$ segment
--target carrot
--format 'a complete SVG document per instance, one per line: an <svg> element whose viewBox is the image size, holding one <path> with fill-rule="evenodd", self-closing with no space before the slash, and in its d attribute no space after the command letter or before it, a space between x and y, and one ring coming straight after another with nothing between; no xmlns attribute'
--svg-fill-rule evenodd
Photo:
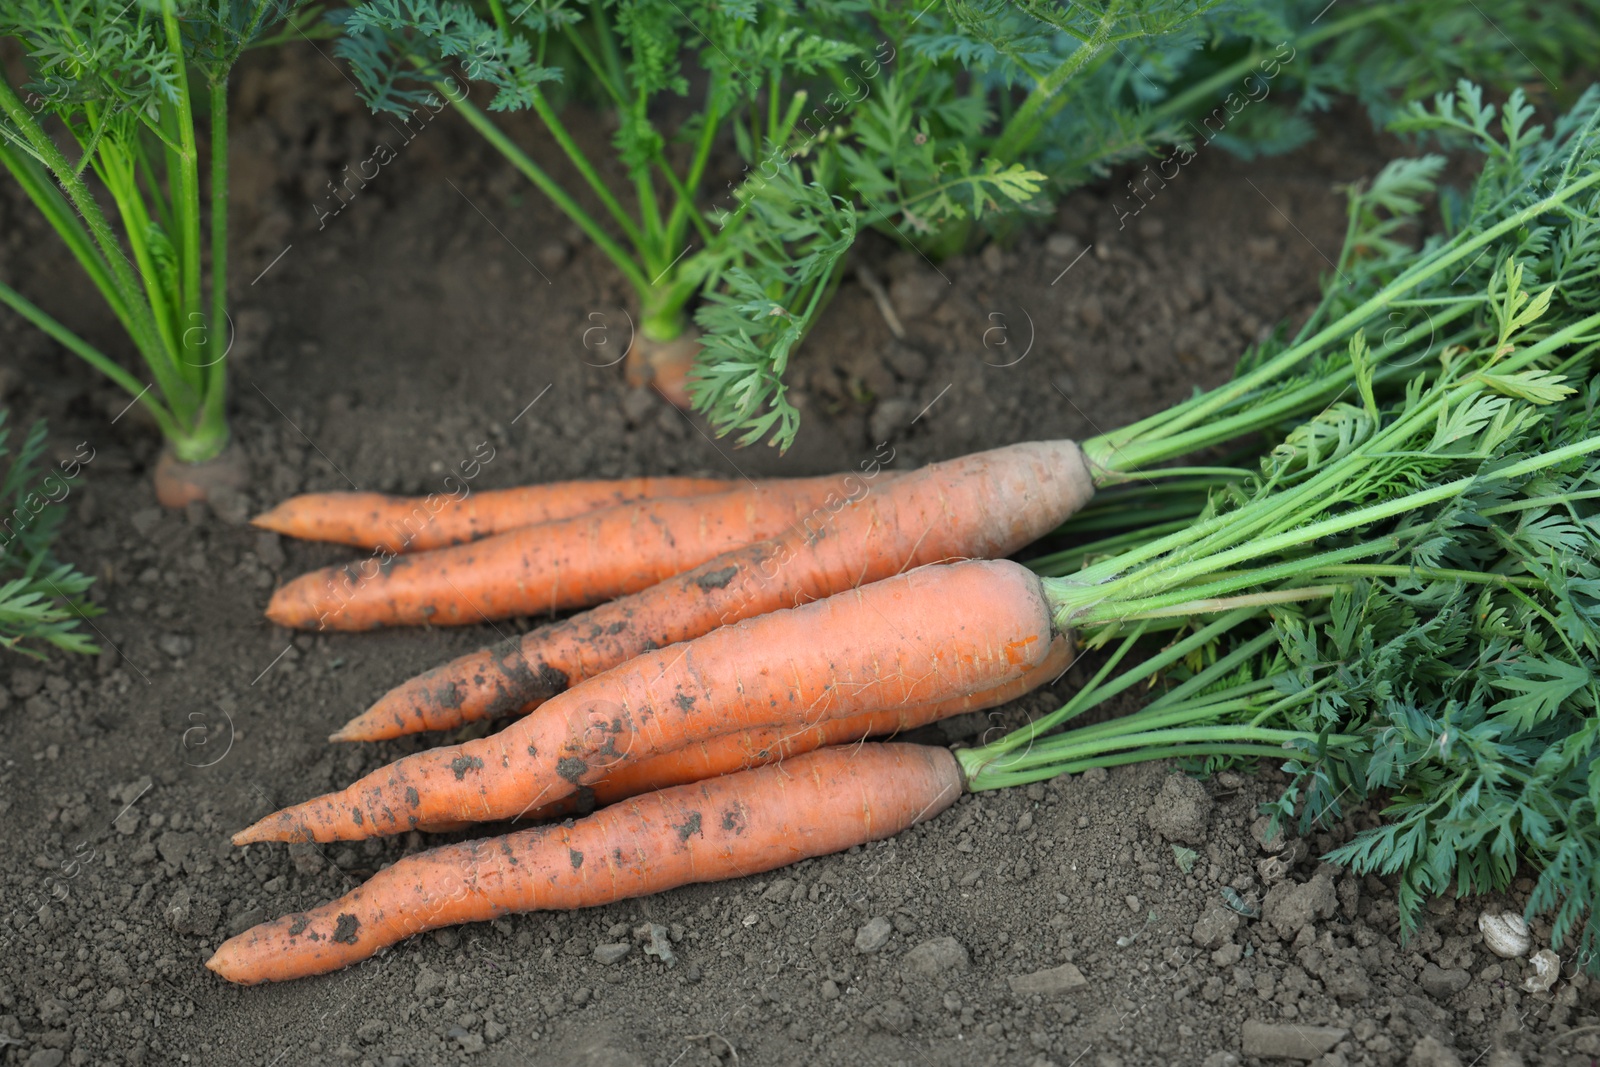
<svg viewBox="0 0 1600 1067"><path fill-rule="evenodd" d="M654 648L692 639L723 625L836 593L928 563L957 558L988 558L1009 555L1055 528L1093 494L1093 483L1081 452L1070 440L1020 444L930 465L855 497L835 513L819 515L767 540L737 548L658 585L429 670L384 694L372 707L331 736L336 740L376 740L424 730L452 729L468 722L528 711L560 691Z"/></svg>
<svg viewBox="0 0 1600 1067"><path fill-rule="evenodd" d="M943 748L902 744L873 744L816 751L779 764L656 792L620 803L570 824L540 827L495 838L452 844L403 858L336 901L256 926L226 941L205 965L228 981L249 984L308 976L346 967L416 933L464 922L488 920L515 912L590 907L690 884L728 879L768 870L890 836L940 813L961 795L964 780L955 758Z"/></svg>
<svg viewBox="0 0 1600 1067"><path fill-rule="evenodd" d="M673 477L637 477L612 480L570 481L457 495L453 493L409 497L363 492L325 492L296 495L251 520L254 526L304 540L336 543L397 553L448 547L520 527L555 521L639 500L688 497L737 489L739 483L721 479Z"/></svg>
<svg viewBox="0 0 1600 1067"><path fill-rule="evenodd" d="M1054 631L1039 579L1017 563L980 561L925 567L811 604L750 619L683 644L651 652L581 684L496 735L408 756L342 790L285 809L234 835L236 845L263 840L347 840L389 834L443 821L511 819L601 779L624 765L727 732L777 725L804 724L907 704L931 703L998 685L1026 672L1048 656Z"/></svg>
<svg viewBox="0 0 1600 1067"><path fill-rule="evenodd" d="M725 734L622 767L593 785L528 813L530 819L562 818L662 788L691 783L784 760L822 747L863 741L871 737L894 736L959 714L998 707L1058 678L1070 665L1075 648L1066 637L1057 635L1044 662L1013 680L980 692L933 703L863 713L801 726L772 726ZM466 823L419 828L437 832L464 829Z"/></svg>
<svg viewBox="0 0 1600 1067"><path fill-rule="evenodd" d="M764 727L722 735L622 767L607 777L547 805L530 810L522 819L533 822L586 814L599 807L643 793L762 766L828 746L899 734L963 713L992 709L1026 694L1060 676L1070 665L1075 647L1065 636L1056 636L1046 660L1016 679L983 691L931 704L915 705L824 720L813 725ZM417 825L420 831L432 833L458 832L474 825L467 820Z"/></svg>
<svg viewBox="0 0 1600 1067"><path fill-rule="evenodd" d="M751 540L771 536L844 491L848 475L760 483L712 496L639 501L563 520L515 529L464 545L399 556L387 553L351 565L324 568L293 580L275 592L267 610L268 618L283 626L305 629L362 630L394 625L460 625L524 614L582 607L648 587Z"/></svg>

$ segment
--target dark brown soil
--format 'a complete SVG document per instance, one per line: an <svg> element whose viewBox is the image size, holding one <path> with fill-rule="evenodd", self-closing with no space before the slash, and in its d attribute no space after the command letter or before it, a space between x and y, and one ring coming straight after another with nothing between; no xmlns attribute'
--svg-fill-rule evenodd
<svg viewBox="0 0 1600 1067"><path fill-rule="evenodd" d="M420 836L356 846L231 847L227 834L279 805L324 791L418 746L333 747L324 735L397 681L512 628L294 637L260 614L273 584L346 553L285 542L241 524L249 509L305 489L429 491L485 441L494 451L475 486L641 473L818 473L853 465L887 439L901 467L1027 438L1092 435L1222 379L1244 345L1310 307L1344 227L1336 183L1372 173L1386 156L1360 115L1333 116L1315 147L1250 167L1205 151L1123 229L1117 180L1076 195L1040 232L937 267L871 239L859 260L887 285L908 335L897 343L865 288L847 282L794 368L806 422L789 455L711 440L703 426L620 382L628 310L621 281L598 255L447 113L406 139L361 111L339 70L305 46L251 66L238 85L233 428L255 471L250 494L172 514L156 507L148 477L159 443L118 394L13 316L0 316L0 393L20 422L45 415L60 453L94 448L59 548L98 578L103 655L36 666L0 659L0 1064L91 1065L774 1064L1239 1064L1294 1045L1320 1065L1592 1064L1600 1049L1595 987L1570 973L1543 995L1520 991L1529 963L1490 956L1475 927L1479 911L1525 901L1440 901L1404 947L1390 888L1319 867L1314 857L1352 830L1316 836L1284 877L1258 839L1256 804L1277 794L1273 770L1191 785L1152 765L975 797L900 838L754 879L692 888L580 913L527 915L423 936L347 973L267 988L229 988L201 966L219 940L265 918L327 899L422 843ZM49 234L9 196L0 202L0 274L119 352L110 321ZM396 156L337 216L327 185L384 141ZM675 965L644 955L633 930L652 921L667 928ZM1048 710L1081 679L1076 672L1004 713ZM947 724L938 740L971 738L1001 721L980 716ZM598 962L596 947L627 945L620 962Z"/></svg>

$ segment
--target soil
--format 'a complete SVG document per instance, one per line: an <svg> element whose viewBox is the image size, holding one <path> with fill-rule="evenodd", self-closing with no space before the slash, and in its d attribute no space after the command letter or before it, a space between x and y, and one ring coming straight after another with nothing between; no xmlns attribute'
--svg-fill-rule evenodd
<svg viewBox="0 0 1600 1067"><path fill-rule="evenodd" d="M248 62L237 88L231 425L255 475L250 490L173 512L157 507L149 481L160 443L122 396L13 316L0 316L0 395L20 423L47 416L54 451L93 448L59 550L97 578L99 658L0 661L0 1064L584 1064L593 1067L759 1064L1242 1064L1276 1056L1335 1065L1593 1064L1600 1051L1596 987L1568 968L1549 992L1523 992L1531 965L1490 955L1475 925L1481 910L1523 907L1528 880L1508 900L1438 901L1403 943L1392 888L1319 865L1315 857L1373 818L1367 811L1307 842L1265 841L1258 809L1281 785L1272 767L1197 783L1155 764L977 796L898 838L744 881L700 886L578 913L525 915L426 935L338 975L252 990L226 986L201 966L219 940L256 922L342 893L422 842L420 835L356 846L232 847L227 834L274 808L344 783L421 743L336 748L325 734L400 679L533 621L463 629L295 637L260 615L275 583L348 553L284 541L243 524L250 510L302 490L350 488L427 493L487 442L478 489L568 477L658 473L816 473L845 468L890 441L900 468L1024 438L1091 435L1224 379L1235 356L1276 322L1305 315L1344 229L1337 183L1373 173L1390 152L1359 114L1331 114L1314 146L1248 166L1205 150L1134 217L1124 174L1075 195L1042 227L938 267L872 238L858 261L885 285L907 335L896 341L868 290L851 277L799 357L793 378L805 423L793 450L735 449L651 394L622 384L628 310L621 279L449 112L405 137L360 109L343 74L308 44ZM115 328L64 252L9 191L0 203L0 274L119 352ZM953 743L1058 704L1082 668L997 714L959 719L923 739ZM395 157L337 213L328 184L373 155L382 141ZM663 928L672 963L642 952L652 923Z"/></svg>

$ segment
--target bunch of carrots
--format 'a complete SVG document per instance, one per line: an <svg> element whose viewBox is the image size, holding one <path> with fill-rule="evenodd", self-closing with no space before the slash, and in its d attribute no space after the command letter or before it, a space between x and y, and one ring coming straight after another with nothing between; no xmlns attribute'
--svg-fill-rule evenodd
<svg viewBox="0 0 1600 1067"><path fill-rule="evenodd" d="M1296 337L1250 353L1234 380L1123 429L1088 440L1023 443L898 473L872 460L850 475L738 483L686 478L580 482L479 494L432 509L406 499L344 494L298 496L256 520L268 530L373 550L367 562L307 574L276 591L267 613L277 624L310 630L465 624L510 616L587 609L406 680L332 735L335 741L371 741L513 715L516 721L486 737L411 754L339 791L285 808L235 835L235 843L349 840L507 819L539 822L505 836L439 847L402 859L341 899L252 928L222 945L207 966L235 983L281 980L340 969L422 930L522 911L592 906L692 882L742 876L889 836L945 809L964 791L1023 781L991 752L864 741L1005 702L1065 672L1078 628L1185 626L1188 620L1330 596L1343 566L1401 549L1399 538L1361 533L1464 496L1483 476L1426 479L1489 459L1573 390L1562 383L1600 322L1600 309L1559 305L1522 287L1530 220L1579 217L1600 184L1593 114L1586 125L1516 159L1530 171L1514 188L1480 188L1469 224L1413 250L1387 236L1430 188L1441 159L1398 161L1354 194L1340 281ZM1139 500L1194 500L1083 558L1080 570L1048 578L1006 558L1060 527L1102 491L1110 505L1134 483ZM1289 736L1273 729L1229 727L1194 751L1255 757L1281 750ZM1169 463L1255 434L1261 470ZM1600 448L1594 435L1492 475L1518 479ZM1027 781L1065 769L1033 760Z"/></svg>

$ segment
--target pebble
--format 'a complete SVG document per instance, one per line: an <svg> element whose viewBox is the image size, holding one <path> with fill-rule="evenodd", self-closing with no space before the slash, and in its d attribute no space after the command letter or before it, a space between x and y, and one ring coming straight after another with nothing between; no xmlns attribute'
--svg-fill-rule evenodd
<svg viewBox="0 0 1600 1067"><path fill-rule="evenodd" d="M875 953L887 943L893 931L892 923L886 918L879 916L871 919L857 931L854 943L857 950L865 954Z"/></svg>
<svg viewBox="0 0 1600 1067"><path fill-rule="evenodd" d="M1205 949L1218 949L1230 942L1241 923L1241 917L1237 912L1224 906L1213 906L1200 916L1191 931L1191 939L1196 946Z"/></svg>
<svg viewBox="0 0 1600 1067"><path fill-rule="evenodd" d="M61 1049L51 1049L40 1049L31 1054L26 1062L26 1067L59 1067L66 1057Z"/></svg>
<svg viewBox="0 0 1600 1067"><path fill-rule="evenodd" d="M970 957L965 947L953 937L946 936L926 941L910 949L902 959L902 972L935 980L948 974L964 972L970 968Z"/></svg>
<svg viewBox="0 0 1600 1067"><path fill-rule="evenodd" d="M1442 969L1432 964L1426 964L1419 978L1419 983L1427 994L1439 1000L1445 1000L1466 988L1471 982L1470 972L1460 968Z"/></svg>
<svg viewBox="0 0 1600 1067"><path fill-rule="evenodd" d="M792 879L779 878L769 885L761 894L763 900L775 903L785 903L789 901L793 894L795 883Z"/></svg>
<svg viewBox="0 0 1600 1067"><path fill-rule="evenodd" d="M1185 774L1175 773L1167 777L1155 802L1149 808L1146 819L1151 828L1169 840L1191 845L1205 844L1209 821L1214 803L1203 784Z"/></svg>
<svg viewBox="0 0 1600 1067"><path fill-rule="evenodd" d="M836 982L831 979L825 979L821 986L821 995L824 1000L836 1000L840 995L840 991Z"/></svg>
<svg viewBox="0 0 1600 1067"><path fill-rule="evenodd" d="M1082 248L1081 242L1074 236L1068 233L1053 233L1045 240L1045 252L1054 259L1070 259L1076 256Z"/></svg>
<svg viewBox="0 0 1600 1067"><path fill-rule="evenodd" d="M1262 906L1263 917L1281 939L1292 940L1299 931L1319 918L1327 918L1333 915L1338 903L1331 870L1324 867L1311 881L1301 884L1286 882L1273 886L1267 893Z"/></svg>
<svg viewBox="0 0 1600 1067"><path fill-rule="evenodd" d="M444 977L429 969L425 968L418 972L414 986L414 995L420 998L432 996L441 992L445 987L445 981Z"/></svg>
<svg viewBox="0 0 1600 1067"><path fill-rule="evenodd" d="M1429 1034L1416 1042L1406 1062L1407 1067L1461 1067L1462 1062L1456 1051Z"/></svg>
<svg viewBox="0 0 1600 1067"><path fill-rule="evenodd" d="M1070 992L1087 987L1089 982L1075 965L1067 963L1054 968L1039 971L1026 975L1012 976L1007 979L1011 992L1020 996L1032 995L1051 996Z"/></svg>
<svg viewBox="0 0 1600 1067"><path fill-rule="evenodd" d="M594 961L604 964L614 964L627 956L631 949L631 944L619 942L617 943L601 944L594 949L593 954Z"/></svg>
<svg viewBox="0 0 1600 1067"><path fill-rule="evenodd" d="M1347 1028L1290 1024L1278 1024L1247 1020L1243 1025L1241 1036L1242 1052L1248 1057L1295 1059L1311 1061L1331 1050L1349 1034Z"/></svg>

